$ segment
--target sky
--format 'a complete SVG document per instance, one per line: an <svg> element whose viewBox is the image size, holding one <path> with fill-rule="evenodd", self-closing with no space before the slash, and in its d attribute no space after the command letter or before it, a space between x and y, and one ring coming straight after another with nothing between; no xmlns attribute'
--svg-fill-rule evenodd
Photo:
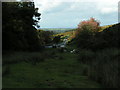
<svg viewBox="0 0 120 90"><path fill-rule="evenodd" d="M43 28L77 28L77 26L80 22L84 20L88 20L91 17L95 18L97 20L101 23L101 26L106 25L108 25L118 23L118 4L119 0L34 0L35 4L36 7L39 8L39 11L37 12L41 13L41 19L39 23L40 27Z"/></svg>

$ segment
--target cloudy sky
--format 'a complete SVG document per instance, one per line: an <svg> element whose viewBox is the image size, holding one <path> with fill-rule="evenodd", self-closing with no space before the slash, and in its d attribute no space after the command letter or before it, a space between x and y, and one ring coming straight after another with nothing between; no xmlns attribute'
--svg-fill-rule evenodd
<svg viewBox="0 0 120 90"><path fill-rule="evenodd" d="M41 28L76 28L80 21L86 20L90 18L90 17L94 17L95 18L101 22L101 26L106 25L113 24L118 22L118 4L119 0L34 0L36 7L40 8L39 9L39 13L41 13L41 19L39 25L40 23Z"/></svg>

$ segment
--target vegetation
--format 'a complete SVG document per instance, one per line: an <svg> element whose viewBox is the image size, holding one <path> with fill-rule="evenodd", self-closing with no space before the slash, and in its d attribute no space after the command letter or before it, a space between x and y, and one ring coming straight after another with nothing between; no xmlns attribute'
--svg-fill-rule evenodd
<svg viewBox="0 0 120 90"><path fill-rule="evenodd" d="M72 54L69 52L60 53L58 49L47 49L42 52L43 53L35 52L31 53L27 52L19 52L9 55L3 57L3 60L11 60L11 63L8 64L3 66L3 88L42 88L101 88L102 86L94 81L88 78L89 77L84 75L84 71L86 70L86 65L78 63L76 54ZM35 62L37 60L41 61L36 63L38 64L33 64L31 61L31 60ZM21 61L18 63L12 63L13 57L14 59L14 61ZM22 57L24 58L19 58ZM44 57L44 61L43 59Z"/></svg>
<svg viewBox="0 0 120 90"><path fill-rule="evenodd" d="M97 33L96 36L97 40L96 38L96 44L97 44L99 44L95 46L102 45L98 47L102 47L103 45L103 48L110 48L115 47L119 48L120 42L120 35L119 37L120 32L120 28L118 27L120 27L120 23L113 25L110 27L105 29L101 32ZM100 42L98 43L98 39Z"/></svg>
<svg viewBox="0 0 120 90"><path fill-rule="evenodd" d="M43 46L48 44L52 43L53 37L54 32L53 31L49 31L37 30L39 40L40 40Z"/></svg>
<svg viewBox="0 0 120 90"><path fill-rule="evenodd" d="M67 40L70 41L74 38L75 38L76 29L72 29L74 30L70 30L63 33L60 33L53 36L58 36L59 35L63 37L67 37Z"/></svg>
<svg viewBox="0 0 120 90"><path fill-rule="evenodd" d="M3 23L2 21L3 30L2 35L3 33L3 51L10 50L15 51L22 50L26 51L24 50L29 50L33 51L35 50L39 50L41 45L37 35L36 28L33 26L38 26L37 23L40 19L40 15L42 14L38 13L38 9L34 7L34 2L3 2L2 5L2 13L3 15L2 19ZM32 18L34 17L35 19Z"/></svg>
<svg viewBox="0 0 120 90"><path fill-rule="evenodd" d="M83 21L78 24L78 28L74 29L65 29L68 30L63 33L59 33L55 34L52 30L38 30L34 27L39 27L38 22L40 19L40 13L38 13L38 8L35 7L33 2L3 2L3 6L2 10L3 16L3 59L2 63L3 67L2 73L3 79L3 88L60 88L119 88L119 81L120 79L118 75L120 69L118 65L120 56L120 50L119 46L120 42L120 23L101 27L99 22L93 18L88 19L90 20ZM44 47L50 45L52 46L60 44L55 48L46 48Z"/></svg>
<svg viewBox="0 0 120 90"><path fill-rule="evenodd" d="M88 66L87 71L86 73L88 77L94 80L95 80L100 83L106 87L113 88L115 88L119 86L118 83L119 85L118 81L119 77L118 76L119 69L118 64L119 57L118 56L120 52L120 50L119 50L115 48L110 48L112 49L107 49L100 51L94 52L90 50L81 50L80 54L79 52L78 60L80 63L87 64Z"/></svg>
<svg viewBox="0 0 120 90"><path fill-rule="evenodd" d="M78 28L76 32L76 39L78 47L83 48L87 48L85 49L90 48L92 48L90 46L93 42L94 44L94 38L96 33L100 30L99 23L100 22L98 22L93 18L89 19L91 20L86 21L82 21L78 26Z"/></svg>
<svg viewBox="0 0 120 90"><path fill-rule="evenodd" d="M88 65L88 68L86 72L87 76L88 76L93 79L102 84L106 87L118 88L119 87L118 83L119 77L118 78L119 69L118 65L119 61L119 53L120 51L118 45L120 44L119 39L120 41L120 35L119 37L120 32L119 28L120 24L116 24L103 30L104 31L99 31L97 26L92 26L94 25L90 23L92 23L91 20L89 20L87 21L81 22L78 26L78 31L74 40L75 42L78 46L79 50L78 57L78 62L79 60L81 64L82 63ZM97 25L96 23L95 25Z"/></svg>

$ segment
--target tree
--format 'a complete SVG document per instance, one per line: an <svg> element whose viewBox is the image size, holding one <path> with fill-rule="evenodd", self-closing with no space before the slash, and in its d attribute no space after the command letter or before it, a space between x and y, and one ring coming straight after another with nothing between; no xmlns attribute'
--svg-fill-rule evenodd
<svg viewBox="0 0 120 90"><path fill-rule="evenodd" d="M50 44L52 42L53 32L54 31L48 31L38 30L38 32L39 42L40 40L43 45L48 44Z"/></svg>
<svg viewBox="0 0 120 90"><path fill-rule="evenodd" d="M39 40L36 29L34 26L38 26L38 22L40 19L40 15L42 14L38 13L38 9L35 8L34 3L35 2L3 2L2 5L2 19L3 33L2 31L3 35L3 50L37 50L39 46L40 48ZM35 17L35 19L32 18Z"/></svg>
<svg viewBox="0 0 120 90"><path fill-rule="evenodd" d="M78 29L81 31L84 30L88 30L92 32L98 32L100 28L99 25L101 24L96 20L94 19L96 18L90 18L90 20L80 22L78 25Z"/></svg>
<svg viewBox="0 0 120 90"><path fill-rule="evenodd" d="M77 42L79 47L84 48L89 48L90 46L90 44L91 46L93 42L94 44L94 40L95 38L94 37L96 33L100 30L100 26L99 28L100 23L96 20L94 18L90 18L90 20L80 22L78 25L78 28L76 32L76 36Z"/></svg>

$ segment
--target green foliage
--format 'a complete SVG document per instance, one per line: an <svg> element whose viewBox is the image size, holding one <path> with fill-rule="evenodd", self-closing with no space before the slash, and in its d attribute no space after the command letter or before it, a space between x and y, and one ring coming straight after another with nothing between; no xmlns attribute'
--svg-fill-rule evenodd
<svg viewBox="0 0 120 90"><path fill-rule="evenodd" d="M39 30L37 31L38 33L39 40L42 45L44 45L52 43L53 33L54 35L53 31L47 31Z"/></svg>
<svg viewBox="0 0 120 90"><path fill-rule="evenodd" d="M39 19L40 15L37 11L39 11L35 8L34 3L35 2L3 2L2 5L2 19L3 23L2 21L3 31L2 33L3 37L3 51L6 50L33 50L31 51L36 50L38 50L40 48L39 39L38 39L36 30L34 26L38 26L37 23ZM32 18L35 17L35 20Z"/></svg>

